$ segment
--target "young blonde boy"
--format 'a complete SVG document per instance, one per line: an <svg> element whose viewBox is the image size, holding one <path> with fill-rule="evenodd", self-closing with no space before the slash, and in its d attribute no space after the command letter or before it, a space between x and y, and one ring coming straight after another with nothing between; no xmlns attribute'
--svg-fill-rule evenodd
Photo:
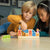
<svg viewBox="0 0 50 50"><path fill-rule="evenodd" d="M21 28L24 30L29 29L33 29L36 21L35 20L35 19L31 17L34 16L36 13L35 14L36 10L36 6L34 2L32 1L28 1L24 3L22 7L22 14L20 15L9 15L8 17L8 21L11 22L12 22L9 27L8 26L7 33L8 33L12 36L17 35L16 31L17 32L18 31L19 23L21 23Z"/></svg>

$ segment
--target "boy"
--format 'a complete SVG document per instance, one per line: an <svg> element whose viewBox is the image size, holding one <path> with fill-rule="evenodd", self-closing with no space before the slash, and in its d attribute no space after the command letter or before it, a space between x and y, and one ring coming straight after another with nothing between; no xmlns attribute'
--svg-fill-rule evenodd
<svg viewBox="0 0 50 50"><path fill-rule="evenodd" d="M11 22L12 22L9 27L8 26L7 33L8 33L12 36L14 36L18 34L16 32L18 31L19 23L21 23L21 26L22 30L31 29L33 29L35 24L35 19L31 17L34 16L36 11L36 7L35 3L32 2L34 1L28 1L24 3L22 7L22 15L9 15L8 17L8 21Z"/></svg>

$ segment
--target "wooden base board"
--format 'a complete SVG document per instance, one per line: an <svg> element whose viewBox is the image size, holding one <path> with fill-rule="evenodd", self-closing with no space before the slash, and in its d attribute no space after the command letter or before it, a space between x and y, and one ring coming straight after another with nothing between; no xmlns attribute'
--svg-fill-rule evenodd
<svg viewBox="0 0 50 50"><path fill-rule="evenodd" d="M18 36L18 38L39 38L39 36Z"/></svg>

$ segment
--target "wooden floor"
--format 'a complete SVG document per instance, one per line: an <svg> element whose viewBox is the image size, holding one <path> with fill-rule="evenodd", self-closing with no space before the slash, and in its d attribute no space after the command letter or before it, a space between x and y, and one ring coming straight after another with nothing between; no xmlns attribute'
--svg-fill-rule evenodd
<svg viewBox="0 0 50 50"><path fill-rule="evenodd" d="M33 39L29 38L31 39L19 39L15 38L7 39L1 39L0 37L0 50L50 50L50 37L41 37L38 39L39 38Z"/></svg>

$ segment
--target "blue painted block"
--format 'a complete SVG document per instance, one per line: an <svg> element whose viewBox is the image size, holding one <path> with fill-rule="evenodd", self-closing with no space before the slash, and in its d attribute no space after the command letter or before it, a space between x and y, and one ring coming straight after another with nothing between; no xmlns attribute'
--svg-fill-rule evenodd
<svg viewBox="0 0 50 50"><path fill-rule="evenodd" d="M21 30L25 33L28 33L28 30Z"/></svg>
<svg viewBox="0 0 50 50"><path fill-rule="evenodd" d="M36 36L36 33L33 29L32 32L32 36Z"/></svg>

